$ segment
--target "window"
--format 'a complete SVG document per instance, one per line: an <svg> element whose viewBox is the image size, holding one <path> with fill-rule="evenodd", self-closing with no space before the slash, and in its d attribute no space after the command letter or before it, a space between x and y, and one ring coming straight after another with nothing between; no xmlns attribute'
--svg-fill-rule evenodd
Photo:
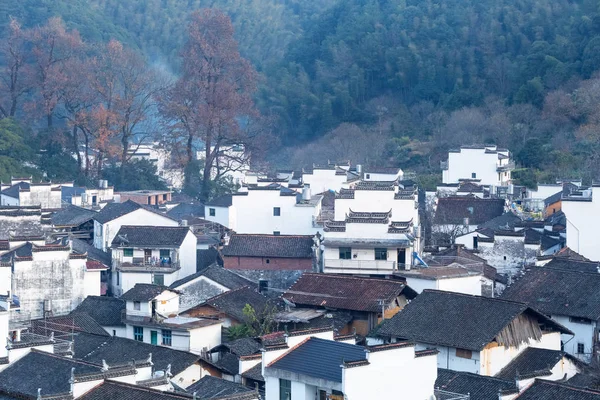
<svg viewBox="0 0 600 400"><path fill-rule="evenodd" d="M291 380L279 379L279 392L280 394L279 399L282 400L291 400Z"/></svg>
<svg viewBox="0 0 600 400"><path fill-rule="evenodd" d="M167 194L163 194L163 200L166 201L167 201L167 196L168 198Z"/></svg>
<svg viewBox="0 0 600 400"><path fill-rule="evenodd" d="M117 286L120 286L120 273L121 272L117 271L116 276L116 282Z"/></svg>
<svg viewBox="0 0 600 400"><path fill-rule="evenodd" d="M274 207L273 210L273 216L280 216L281 214L281 212L280 207Z"/></svg>
<svg viewBox="0 0 600 400"><path fill-rule="evenodd" d="M471 175L472 179L476 179L476 173L473 172Z"/></svg>
<svg viewBox="0 0 600 400"><path fill-rule="evenodd" d="M579 354L583 354L585 351L585 347L583 343L577 343L577 353Z"/></svg>
<svg viewBox="0 0 600 400"><path fill-rule="evenodd" d="M134 310L138 310L138 312L141 308L141 303L139 301L135 301L133 302Z"/></svg>
<svg viewBox="0 0 600 400"><path fill-rule="evenodd" d="M164 275L160 274L154 274L153 277L153 283L156 285L164 285Z"/></svg>
<svg viewBox="0 0 600 400"><path fill-rule="evenodd" d="M170 250L166 249L161 249L159 252L160 258L162 259L166 258L170 258Z"/></svg>
<svg viewBox="0 0 600 400"><path fill-rule="evenodd" d="M478 236L474 236L473 239L473 249L478 249Z"/></svg>
<svg viewBox="0 0 600 400"><path fill-rule="evenodd" d="M133 257L133 248L127 248L123 249L123 256L126 257Z"/></svg>
<svg viewBox="0 0 600 400"><path fill-rule="evenodd" d="M351 255L351 248L349 247L340 247L339 250L339 259L343 259L348 260L352 258Z"/></svg>
<svg viewBox="0 0 600 400"><path fill-rule="evenodd" d="M276 236L280 236L280 231L273 231L273 235Z"/></svg>
<svg viewBox="0 0 600 400"><path fill-rule="evenodd" d="M134 340L143 342L143 327L134 326Z"/></svg>
<svg viewBox="0 0 600 400"><path fill-rule="evenodd" d="M569 321L573 323L583 324L590 325L592 324L592 321L588 319L584 318L573 317L569 317Z"/></svg>
<svg viewBox="0 0 600 400"><path fill-rule="evenodd" d="M213 216L213 218L216 214L216 212L215 208L209 208L209 216Z"/></svg>
<svg viewBox="0 0 600 400"><path fill-rule="evenodd" d="M114 337L115 335L116 337L116 330L113 329L112 332Z"/></svg>
<svg viewBox="0 0 600 400"><path fill-rule="evenodd" d="M503 260L506 260L507 259L506 256L503 256Z"/></svg>
<svg viewBox="0 0 600 400"><path fill-rule="evenodd" d="M370 174L367 173L366 175L366 179L370 179Z"/></svg>
<svg viewBox="0 0 600 400"><path fill-rule="evenodd" d="M170 330L162 330L162 345L167 346L171 346L172 344L172 331Z"/></svg>
<svg viewBox="0 0 600 400"><path fill-rule="evenodd" d="M456 356L461 358L470 359L472 358L472 351L470 350L463 349L457 348L456 351Z"/></svg>
<svg viewBox="0 0 600 400"><path fill-rule="evenodd" d="M270 264L270 259L267 259L265 260L266 264Z"/></svg>
<svg viewBox="0 0 600 400"><path fill-rule="evenodd" d="M387 260L387 249L383 248L375 248L375 260Z"/></svg>

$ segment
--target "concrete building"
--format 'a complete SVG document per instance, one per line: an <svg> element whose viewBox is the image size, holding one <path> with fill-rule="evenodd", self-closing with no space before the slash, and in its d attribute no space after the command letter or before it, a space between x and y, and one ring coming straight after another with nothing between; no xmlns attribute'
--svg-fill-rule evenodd
<svg viewBox="0 0 600 400"><path fill-rule="evenodd" d="M302 182L309 187L313 193L322 193L330 190L334 191L338 191L347 186L348 177L347 173L347 169L340 166L333 165L321 166L314 165L312 169L302 170Z"/></svg>
<svg viewBox="0 0 600 400"><path fill-rule="evenodd" d="M188 227L133 226L122 225L112 242L112 291L118 297L132 288L139 283L150 283L160 285L169 285L196 272L196 246L197 238Z"/></svg>
<svg viewBox="0 0 600 400"><path fill-rule="evenodd" d="M442 163L443 174L442 179L443 184L457 183L463 180L470 180L486 186L505 187L512 183L511 171L515 168L514 162L510 158L509 150L497 148L494 144L489 146L461 146L460 149L450 150L448 154L448 160Z"/></svg>
<svg viewBox="0 0 600 400"><path fill-rule="evenodd" d="M144 284L137 284L120 298L127 303L123 319L126 326L126 338L156 345L168 346L177 350L187 351L197 354L215 347L221 343L221 331L222 325L220 321L212 319L205 319L179 316L179 293L164 286Z"/></svg>
<svg viewBox="0 0 600 400"><path fill-rule="evenodd" d="M12 178L10 185L6 184L0 184L0 204L10 206L41 206L42 209L59 209L61 206L61 185L69 186L73 184L55 184L48 182L33 183L31 177L26 178Z"/></svg>
<svg viewBox="0 0 600 400"><path fill-rule="evenodd" d="M562 198L562 210L566 217L566 246L585 257L592 260L600 260L600 248L595 240L596 234L596 228L600 222L600 186L594 186L588 189L572 193L568 196Z"/></svg>
<svg viewBox="0 0 600 400"><path fill-rule="evenodd" d="M107 251L120 228L124 225L137 226L180 226L177 221L154 209L146 207L132 201L127 201L123 203L109 203L99 212L94 216L94 237L93 242L95 247L100 250Z"/></svg>
<svg viewBox="0 0 600 400"><path fill-rule="evenodd" d="M539 312L522 303L443 291L425 290L391 319L383 324L376 332L377 337L393 341L411 341L416 343L416 350L435 349L439 350L437 367L489 376L496 375L511 363L517 356L530 347L561 352L561 334L573 335L573 332Z"/></svg>
<svg viewBox="0 0 600 400"><path fill-rule="evenodd" d="M108 185L107 181L101 179L97 188L92 188L61 185L61 197L63 203L85 208L95 208L114 200L114 187Z"/></svg>
<svg viewBox="0 0 600 400"><path fill-rule="evenodd" d="M420 268L413 268L409 270L399 271L397 275L403 278L410 287L418 293L426 289L433 289L473 295L482 295L482 286L483 272L468 268L463 266L458 263L452 263L448 265Z"/></svg>
<svg viewBox="0 0 600 400"><path fill-rule="evenodd" d="M132 201L141 205L155 206L156 207L163 204L171 201L171 197L172 193L170 190L137 190L133 191L119 192L117 194L120 198L120 202Z"/></svg>
<svg viewBox="0 0 600 400"><path fill-rule="evenodd" d="M288 336L286 346L266 346L262 359L262 366L265 383L266 400L327 398L332 399L364 399L373 398L374 393L383 398L398 396L409 399L426 400L434 398L434 384L437 376L436 361L437 351L417 351L413 344L396 344L366 347L335 341L331 330L309 335Z"/></svg>

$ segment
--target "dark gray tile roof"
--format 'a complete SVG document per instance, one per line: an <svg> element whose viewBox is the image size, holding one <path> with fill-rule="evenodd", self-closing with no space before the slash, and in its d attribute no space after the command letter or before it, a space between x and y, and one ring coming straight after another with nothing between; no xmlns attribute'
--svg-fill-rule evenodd
<svg viewBox="0 0 600 400"><path fill-rule="evenodd" d="M600 375L599 375L593 371L585 372L578 373L566 381L568 385L596 390L600 390Z"/></svg>
<svg viewBox="0 0 600 400"><path fill-rule="evenodd" d="M186 226L178 227L146 226L133 226L123 225L120 229L112 242L112 247L158 247L162 246L171 247L177 247L182 244L188 233L191 233L190 228Z"/></svg>
<svg viewBox="0 0 600 400"><path fill-rule="evenodd" d="M241 374L243 377L254 380L260 382L264 382L264 378L262 374L262 363L263 362L259 363L253 367L247 370Z"/></svg>
<svg viewBox="0 0 600 400"><path fill-rule="evenodd" d="M212 247L208 249L201 249L196 251L197 255L197 271L199 271L209 267L215 263L222 267L223 263L222 257L218 250Z"/></svg>
<svg viewBox="0 0 600 400"><path fill-rule="evenodd" d="M343 362L366 360L366 355L365 348L360 346L339 342L311 337L283 356L267 366L267 368L279 369L335 382L342 382L342 366Z"/></svg>
<svg viewBox="0 0 600 400"><path fill-rule="evenodd" d="M79 313L86 313L98 323L102 326L120 326L124 325L121 319L122 311L125 310L125 301L118 298L103 296L87 296L79 306L73 311Z"/></svg>
<svg viewBox="0 0 600 400"><path fill-rule="evenodd" d="M110 336L102 336L83 333L74 335L74 358L96 364L102 365L102 360L104 360L112 367L126 364L134 360L141 362L148 359L151 352L155 370L165 370L170 363L171 367L171 374L176 375L182 372L198 361L199 356L188 352L176 350L165 346L158 346L120 337Z"/></svg>
<svg viewBox="0 0 600 400"><path fill-rule="evenodd" d="M61 186L61 197L62 201L67 203L71 203L73 197L81 196L82 194L86 192L86 188L84 187L70 186Z"/></svg>
<svg viewBox="0 0 600 400"><path fill-rule="evenodd" d="M185 389L189 393L197 392L196 397L199 400L215 399L237 394L242 393L252 392L252 390L238 383L227 381L223 379L207 375L187 388Z"/></svg>
<svg viewBox="0 0 600 400"><path fill-rule="evenodd" d="M112 262L111 258L111 254L109 252L105 252L82 240L78 239L72 239L71 242L73 250L81 254L87 253L89 259L98 261L110 267Z"/></svg>
<svg viewBox="0 0 600 400"><path fill-rule="evenodd" d="M501 391L505 394L514 393L519 393L514 380L508 380L485 376L477 374L465 372L461 372L445 369L438 368L438 375L434 386L439 389L463 395L470 394L470 400L497 400L499 391Z"/></svg>
<svg viewBox="0 0 600 400"><path fill-rule="evenodd" d="M25 182L19 182L14 185L13 185L8 188L1 191L0 193L7 196L18 199L19 197L19 193L20 189L29 189L31 185L29 183Z"/></svg>
<svg viewBox="0 0 600 400"><path fill-rule="evenodd" d="M102 384L91 390L78 398L81 400L161 400L192 399L190 395L173 392L161 391L136 385L131 385L120 382L112 381L104 381Z"/></svg>
<svg viewBox="0 0 600 400"><path fill-rule="evenodd" d="M109 203L100 211L95 215L94 219L103 225L105 223L142 208L148 211L164 217L169 219L173 219L172 218L154 208L136 203L131 200L128 200L122 203Z"/></svg>
<svg viewBox="0 0 600 400"><path fill-rule="evenodd" d="M239 321L244 321L246 317L243 312L243 308L247 304L253 307L257 314L260 315L265 309L269 301L266 297L258 293L254 290L248 287L242 287L242 288L231 290L211 298L199 306L207 305L214 308L220 312L235 318ZM187 311L192 311L193 309Z"/></svg>
<svg viewBox="0 0 600 400"><path fill-rule="evenodd" d="M229 289L237 289L246 286L252 286L253 282L231 271L217 265L212 265L203 269L192 275L174 282L170 287L173 288L177 288L182 285L203 276Z"/></svg>
<svg viewBox="0 0 600 400"><path fill-rule="evenodd" d="M13 259L13 257L32 257L32 251L33 245L29 242L15 248L8 252L3 254L0 258L3 262L7 262Z"/></svg>
<svg viewBox="0 0 600 400"><path fill-rule="evenodd" d="M239 373L239 356L229 353L225 353L220 357L221 358L214 363L214 367L215 366L227 374L235 376Z"/></svg>
<svg viewBox="0 0 600 400"><path fill-rule="evenodd" d="M42 388L41 393L44 396L63 394L69 393L70 385L71 369L75 367L75 375L90 373L101 373L101 366L87 363L35 350L32 351L20 359L10 365L0 373L0 392L12 395L17 395L26 396L32 398L37 398L38 388Z"/></svg>
<svg viewBox="0 0 600 400"><path fill-rule="evenodd" d="M585 273L577 271L570 271L544 267L531 267L517 280L507 287L503 293L502 298L526 303L549 315L560 315L584 318L595 320L600 319L600 273Z"/></svg>
<svg viewBox="0 0 600 400"><path fill-rule="evenodd" d="M52 214L51 218L51 222L53 226L58 227L76 227L87 222L92 220L97 213L94 211L72 205L68 205L60 210Z"/></svg>
<svg viewBox="0 0 600 400"><path fill-rule="evenodd" d="M234 234L231 237L228 245L222 249L223 256L260 257L285 258L312 258L312 247L314 244L312 236L284 236L247 234Z"/></svg>
<svg viewBox="0 0 600 400"><path fill-rule="evenodd" d="M482 224L478 225L478 229L490 229L495 230L502 229L511 230L518 224L522 221L520 217L511 212L507 212L503 214L492 219L488 221L483 222Z"/></svg>
<svg viewBox="0 0 600 400"><path fill-rule="evenodd" d="M204 218L205 214L205 208L203 204L181 203L176 206L170 210L166 214L170 217L179 220L187 220L191 218Z"/></svg>
<svg viewBox="0 0 600 400"><path fill-rule="evenodd" d="M482 199L468 195L466 196L461 196L441 198L438 201L437 207L434 218L434 224L450 224L463 225L465 217L469 219L469 225L480 225L502 215L504 212L505 201L502 199Z"/></svg>
<svg viewBox="0 0 600 400"><path fill-rule="evenodd" d="M138 283L131 289L123 294L119 299L126 301L149 301L153 299L164 291L167 290L173 290L165 286L150 284L146 284Z"/></svg>
<svg viewBox="0 0 600 400"><path fill-rule="evenodd" d="M418 342L479 351L489 343L517 316L525 313L541 320L547 325L562 332L569 333L565 328L533 310L523 303L436 290L425 290L393 317L382 324L377 331L378 335L386 337L394 337Z"/></svg>
<svg viewBox="0 0 600 400"><path fill-rule="evenodd" d="M232 196L231 194L227 194L213 199L205 203L206 206L223 207L228 207L232 205Z"/></svg>
<svg viewBox="0 0 600 400"><path fill-rule="evenodd" d="M259 353L262 346L256 339L252 338L241 338L229 342L223 343L218 347L223 347L232 353L238 356L245 356Z"/></svg>
<svg viewBox="0 0 600 400"><path fill-rule="evenodd" d="M549 268L575 272L600 273L600 262L586 261L580 260L563 257L555 257L543 266L545 268Z"/></svg>
<svg viewBox="0 0 600 400"><path fill-rule="evenodd" d="M32 332L40 335L49 336L53 331L58 336L63 332L71 333L71 331L78 332L92 333L93 334L107 336L108 334L97 321L95 321L88 313L73 312L67 315L51 317L31 321L32 327Z"/></svg>
<svg viewBox="0 0 600 400"><path fill-rule="evenodd" d="M552 374L551 369L565 357L571 357L566 355L566 353L558 350L552 350L535 348L529 347L522 352L499 372L495 377L508 380L514 380L519 377L524 378L542 377Z"/></svg>
<svg viewBox="0 0 600 400"><path fill-rule="evenodd" d="M410 300L415 297L416 293L402 282L395 280L362 278L358 277L311 273L304 273L289 289L282 297L298 305L357 311L377 312L381 310L380 300L384 300L388 304L403 293Z"/></svg>
<svg viewBox="0 0 600 400"><path fill-rule="evenodd" d="M598 391L572 386L562 383L536 379L533 384L518 396L518 400L547 400L551 399L570 400L600 400L600 391Z"/></svg>
<svg viewBox="0 0 600 400"><path fill-rule="evenodd" d="M365 167L365 173L384 174L397 174L402 170L398 167Z"/></svg>

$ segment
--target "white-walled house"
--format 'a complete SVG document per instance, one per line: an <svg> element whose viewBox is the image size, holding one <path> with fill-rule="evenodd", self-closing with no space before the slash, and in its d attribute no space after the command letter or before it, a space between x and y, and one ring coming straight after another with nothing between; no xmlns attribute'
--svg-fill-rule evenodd
<svg viewBox="0 0 600 400"><path fill-rule="evenodd" d="M196 273L197 239L189 227L134 226L122 225L112 242L112 277L111 281L113 293L118 296L134 287L138 283L150 283L169 286L178 280Z"/></svg>
<svg viewBox="0 0 600 400"><path fill-rule="evenodd" d="M394 182L392 181L402 180L404 176L404 172L400 168L396 167L364 167L364 170L362 178L364 181Z"/></svg>
<svg viewBox="0 0 600 400"><path fill-rule="evenodd" d="M506 288L502 295L504 299L520 301L538 309L548 315L557 322L563 325L574 333L574 337L567 335L562 335L563 350L587 363L592 357L598 354L598 330L600 326L600 301L597 294L600 286L600 274L596 272L590 273L566 269L560 263L556 268L554 263L549 263L542 267L532 267L527 269L522 276Z"/></svg>
<svg viewBox="0 0 600 400"><path fill-rule="evenodd" d="M448 160L442 163L443 174L442 175L442 180L444 184L457 183L462 180L471 180L486 186L509 186L512 182L511 172L515 167L514 163L510 158L510 154L508 150L504 149L499 149L494 145L489 146L462 146L456 150L450 150L448 154Z"/></svg>
<svg viewBox="0 0 600 400"><path fill-rule="evenodd" d="M311 195L311 190L306 186L301 193L278 184L272 184L265 186L248 186L246 190L215 199L206 203L205 208L205 219L222 225L241 234L300 235L315 235L321 228L316 222L321 211L322 195Z"/></svg>
<svg viewBox="0 0 600 400"><path fill-rule="evenodd" d="M180 225L177 221L153 209L143 206L132 201L127 201L123 203L108 203L94 218L94 235L93 242L95 248L105 251L109 249L113 240L122 225L129 225L176 226Z"/></svg>
<svg viewBox="0 0 600 400"><path fill-rule="evenodd" d="M379 346L365 347L334 340L332 330L305 334L287 335L285 345L273 346L266 346L262 358L262 374L265 379L266 400L290 399L348 399L391 398L395 397L418 400L429 400L434 398L434 384L437 376L436 361L437 351L417 351L413 344L390 344Z"/></svg>
<svg viewBox="0 0 600 400"><path fill-rule="evenodd" d="M585 257L591 260L600 260L600 246L598 246L596 238L597 234L597 227L600 222L600 186L595 185L588 189L568 195L562 198L562 210L566 217L566 246Z"/></svg>
<svg viewBox="0 0 600 400"><path fill-rule="evenodd" d="M521 352L530 347L561 351L561 334L573 335L571 331L537 311L522 303L443 291L425 290L391 319L384 322L375 334L380 338L393 341L410 341L416 343L416 350L435 349L439 350L437 366L442 368L490 376L496 375L517 357Z"/></svg>
<svg viewBox="0 0 600 400"><path fill-rule="evenodd" d="M61 184L55 184L48 182L33 183L31 177L26 178L11 178L11 185L5 184L0 184L0 204L14 206L41 206L42 209L57 209L61 207ZM72 185L72 183L64 185Z"/></svg>
<svg viewBox="0 0 600 400"><path fill-rule="evenodd" d="M483 272L473 270L465 267L456 262L448 265L422 268L420 267L399 271L397 275L405 279L408 286L419 293L426 289L433 289L480 296L482 295L482 286Z"/></svg>
<svg viewBox="0 0 600 400"><path fill-rule="evenodd" d="M167 346L177 350L188 351L197 354L210 349L220 344L222 324L219 320L179 316L179 292L164 286L145 284L138 284L120 297L126 304L123 320L126 326L126 338L156 345Z"/></svg>
<svg viewBox="0 0 600 400"><path fill-rule="evenodd" d="M341 167L335 165L321 166L314 165L312 169L306 170L302 172L302 182L310 187L313 193L321 193L329 190L338 191L342 189L347 183L347 170Z"/></svg>

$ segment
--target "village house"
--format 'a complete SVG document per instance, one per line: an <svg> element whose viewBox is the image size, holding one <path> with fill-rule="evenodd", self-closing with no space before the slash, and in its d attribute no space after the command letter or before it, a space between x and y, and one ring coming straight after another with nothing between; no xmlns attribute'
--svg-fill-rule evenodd
<svg viewBox="0 0 600 400"><path fill-rule="evenodd" d="M390 182L403 180L404 176L404 172L400 168L396 167L373 167L369 166L363 168L362 180L367 181Z"/></svg>
<svg viewBox="0 0 600 400"><path fill-rule="evenodd" d="M87 314L111 336L126 337L127 334L126 327L122 319L126 304L125 301L119 298L104 296L87 296L75 309L73 313Z"/></svg>
<svg viewBox="0 0 600 400"><path fill-rule="evenodd" d="M38 237L46 231L48 227L46 224L42 225L42 219L45 222L50 222L48 213L42 211L40 206L0 206L0 240L7 240L11 237L22 237L33 236Z"/></svg>
<svg viewBox="0 0 600 400"><path fill-rule="evenodd" d="M122 203L109 203L99 212L94 216L94 238L93 242L95 247L104 251L108 251L115 236L123 225L136 226L179 226L178 222L154 209L143 206L132 201L127 201Z"/></svg>
<svg viewBox="0 0 600 400"><path fill-rule="evenodd" d="M94 217L97 213L91 210L72 205L67 205L51 215L51 224L54 237L67 237L76 238L88 241L93 240L94 226Z"/></svg>
<svg viewBox="0 0 600 400"><path fill-rule="evenodd" d="M387 182L362 182L353 189L343 190L335 197L335 219L324 222L324 234L322 264L322 270L327 273L340 273L374 275L388 275L411 266L414 261L414 254L418 254L421 248L420 229L417 202L417 192L415 186L401 188L396 184Z"/></svg>
<svg viewBox="0 0 600 400"><path fill-rule="evenodd" d="M598 289L600 282L597 263L581 262L590 268L591 272L583 272L575 266L569 270L571 262L561 265L551 262L542 267L532 267L527 269L522 276L506 288L502 295L504 299L523 302L543 312L574 333L574 337L567 335L562 335L562 348L570 354L588 363L598 352L598 333L600 317L600 299L598 295Z"/></svg>
<svg viewBox="0 0 600 400"><path fill-rule="evenodd" d="M442 162L442 180L444 184L457 183L462 180L469 180L477 182L482 185L496 187L508 187L512 182L511 172L515 167L514 163L510 158L509 150L497 148L494 144L489 146L462 146L458 149L448 151L448 161ZM492 190L495 195L496 191Z"/></svg>
<svg viewBox="0 0 600 400"><path fill-rule="evenodd" d="M122 295L121 299L126 302L126 308L122 319L126 326L126 338L156 345L167 346L177 350L187 351L197 354L208 350L221 343L221 322L215 319L185 317L179 315L179 292L164 286L144 284L137 284L131 289Z"/></svg>
<svg viewBox="0 0 600 400"><path fill-rule="evenodd" d="M100 180L98 183L98 187L93 188L61 185L61 197L63 205L67 204L89 209L98 207L114 200L114 186L108 186L108 182L105 180Z"/></svg>
<svg viewBox="0 0 600 400"><path fill-rule="evenodd" d="M256 270L261 269L266 270L270 269L283 270L305 270L309 271L316 270L318 263L318 247L320 243L319 237L307 235L303 236L295 235L279 235L233 234L229 239L227 245L223 247L222 252L224 268L234 270L245 269Z"/></svg>
<svg viewBox="0 0 600 400"><path fill-rule="evenodd" d="M465 397L452 397L452 399L483 400L512 400L519 394L519 390L514 380L509 380L472 373L460 371L456 371L442 368L438 368L437 373L437 378L434 386L440 391L455 393Z"/></svg>
<svg viewBox="0 0 600 400"><path fill-rule="evenodd" d="M196 272L196 245L197 239L188 226L177 227L153 226L136 226L122 225L112 241L112 289L114 294L118 296L132 288L136 283L151 283L159 285L170 285L179 279L184 278Z"/></svg>
<svg viewBox="0 0 600 400"><path fill-rule="evenodd" d="M523 201L524 209L533 212L544 212L547 207L546 204L550 203L559 205L561 196L559 193L569 194L570 192L579 190L583 183L579 180L562 180L555 183L549 184L538 183L536 189L527 190L527 194ZM546 201L551 198L555 201Z"/></svg>
<svg viewBox="0 0 600 400"><path fill-rule="evenodd" d="M302 171L302 182L310 188L315 193L322 193L330 190L334 191L338 191L347 186L348 178L348 170L349 166L328 165L326 166L313 165L313 167Z"/></svg>
<svg viewBox="0 0 600 400"><path fill-rule="evenodd" d="M393 342L400 341L410 341L416 343L416 350L437 349L439 353L437 366L442 368L491 376L498 374L527 348L532 347L560 351L561 347L561 334L573 335L573 332L523 303L435 290L425 290L400 311L372 332L371 336Z"/></svg>
<svg viewBox="0 0 600 400"><path fill-rule="evenodd" d="M0 183L0 204L11 206L39 206L43 209L60 209L62 204L61 197L61 185L72 186L72 183L64 184L55 184L48 182L33 183L31 177L26 178L11 178L11 184Z"/></svg>
<svg viewBox="0 0 600 400"><path fill-rule="evenodd" d="M136 203L141 205L145 205L157 207L163 204L167 203L171 201L171 195L173 193L169 190L137 190L133 191L127 191L115 193L120 197L120 202L132 201Z"/></svg>
<svg viewBox="0 0 600 400"><path fill-rule="evenodd" d="M339 331L340 334L346 334L355 330L357 334L364 336L379 323L384 319L389 319L405 306L408 302L416 297L417 293L400 281L388 279L366 278L338 275L305 273L282 295L283 299L292 303L299 307L313 308L334 311L343 311L351 314L352 320L345 328Z"/></svg>
<svg viewBox="0 0 600 400"><path fill-rule="evenodd" d="M221 373L221 378L229 381L243 383L244 380L242 374L260 364L261 360L261 350L263 346L260 339L245 337L222 343L210 350L209 357L213 364ZM256 387L253 385L248 387Z"/></svg>
<svg viewBox="0 0 600 400"><path fill-rule="evenodd" d="M596 234L596 227L600 221L600 186L593 185L590 189L573 192L567 196L563 196L562 201L562 210L566 217L566 245L573 250L582 255L592 260L600 260L600 248L595 240Z"/></svg>
<svg viewBox="0 0 600 400"><path fill-rule="evenodd" d="M600 391L592 390L570 385L568 383L554 382L542 379L536 379L525 391L518 396L518 400L531 400L554 399L585 400L596 400L600 399Z"/></svg>
<svg viewBox="0 0 600 400"><path fill-rule="evenodd" d="M435 289L474 295L482 295L482 286L483 273L474 269L466 267L456 262L446 265L438 266L416 267L397 272L397 276L403 278L409 287L419 293L426 289Z"/></svg>
<svg viewBox="0 0 600 400"><path fill-rule="evenodd" d="M359 346L334 340L333 331L324 331L317 333L287 337L284 345L266 346L262 358L262 371L265 381L266 399L328 398L333 399L366 399L372 397L374 390L382 394L395 394L407 399L424 400L434 398L434 384L437 376L436 363L436 351L417 351L413 344L396 344L368 347Z"/></svg>

